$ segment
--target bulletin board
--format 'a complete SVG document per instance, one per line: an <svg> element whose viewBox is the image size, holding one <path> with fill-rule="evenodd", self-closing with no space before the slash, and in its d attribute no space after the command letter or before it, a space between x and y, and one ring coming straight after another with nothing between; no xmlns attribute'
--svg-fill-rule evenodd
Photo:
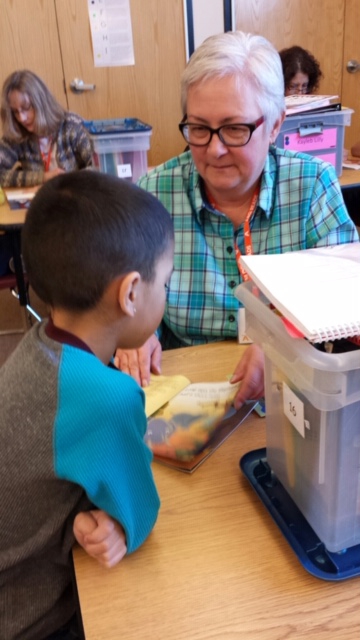
<svg viewBox="0 0 360 640"><path fill-rule="evenodd" d="M234 0L184 0L184 16L187 60L193 52L205 38L215 34L233 30L235 27L235 17Z"/></svg>

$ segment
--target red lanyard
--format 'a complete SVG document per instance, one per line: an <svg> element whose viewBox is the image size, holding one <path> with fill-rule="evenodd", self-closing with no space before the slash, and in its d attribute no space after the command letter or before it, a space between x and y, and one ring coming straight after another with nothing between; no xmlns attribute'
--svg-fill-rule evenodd
<svg viewBox="0 0 360 640"><path fill-rule="evenodd" d="M244 223L244 233L245 255L251 255L253 252L250 225L250 220L254 212L256 207L260 189L258 185L255 191L251 200L250 206L245 218ZM235 240L235 253L237 265L240 273L244 282L250 279L250 278L240 261L241 255L240 250ZM207 191L207 196L210 204L215 208L219 208L218 207L210 194Z"/></svg>
<svg viewBox="0 0 360 640"><path fill-rule="evenodd" d="M44 166L45 173L46 172L50 171L49 170L51 160L52 150L52 143L50 139L50 146L47 152L42 152L40 148L40 151L41 155Z"/></svg>

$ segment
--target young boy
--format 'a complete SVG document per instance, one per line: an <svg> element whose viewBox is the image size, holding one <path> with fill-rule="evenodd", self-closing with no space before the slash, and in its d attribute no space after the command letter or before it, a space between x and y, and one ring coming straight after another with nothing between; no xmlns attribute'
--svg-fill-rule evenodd
<svg viewBox="0 0 360 640"><path fill-rule="evenodd" d="M139 348L161 322L165 301L165 288L173 268L173 231L170 216L155 197L121 179L90 171L63 174L43 185L31 204L23 230L23 256L32 288L51 308L51 318L35 326L29 331L0 371L1 413L0 442L0 637L9 640L41 640L52 637L68 638L67 625L75 610L71 581L71 550L74 542L73 523L78 516L78 540L87 529L101 532L87 541L95 543L93 556L107 548L101 545L102 533L119 552L118 558L142 544L152 530L158 514L159 501L150 466L152 456L143 441L146 425L143 391L134 380L109 364L117 347ZM52 635L65 625L64 635ZM113 530L106 529L114 520L118 523Z"/></svg>

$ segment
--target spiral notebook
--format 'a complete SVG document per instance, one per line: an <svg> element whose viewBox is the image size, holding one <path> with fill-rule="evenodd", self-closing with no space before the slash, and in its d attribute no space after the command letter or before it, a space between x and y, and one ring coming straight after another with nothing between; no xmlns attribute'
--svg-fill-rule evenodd
<svg viewBox="0 0 360 640"><path fill-rule="evenodd" d="M360 242L340 245L271 255L250 255L241 257L241 262L254 283L284 318L295 327L300 337L304 337L315 343L351 337L360 335Z"/></svg>

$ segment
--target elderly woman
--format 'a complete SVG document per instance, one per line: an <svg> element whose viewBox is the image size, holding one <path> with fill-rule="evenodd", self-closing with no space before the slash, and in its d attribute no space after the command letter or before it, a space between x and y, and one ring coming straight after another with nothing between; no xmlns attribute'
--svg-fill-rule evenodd
<svg viewBox="0 0 360 640"><path fill-rule="evenodd" d="M175 229L175 248L174 271L167 288L167 304L158 335L164 349L237 337L237 320L239 304L234 295L234 288L246 278L239 260L240 255L246 253L276 253L354 241L358 239L356 229L346 210L334 168L329 164L307 155L281 149L274 145L284 118L284 82L280 56L264 37L238 32L229 32L208 38L193 54L183 74L181 88L182 118L180 130L190 150L156 168L140 180L139 185L158 197L171 214ZM249 397L257 397L262 392L261 355L254 345L238 365L232 377L233 382L243 380L235 402L237 407ZM150 366L155 373L160 367L160 347L154 335L140 352L118 352L117 364L138 378L142 384L147 384Z"/></svg>
<svg viewBox="0 0 360 640"><path fill-rule="evenodd" d="M1 103L1 118L3 130L3 137L0 141L0 183L2 187L16 187L40 185L59 173L89 167L92 162L92 146L91 141L80 117L63 109L40 78L28 69L13 72L3 83Z"/></svg>

